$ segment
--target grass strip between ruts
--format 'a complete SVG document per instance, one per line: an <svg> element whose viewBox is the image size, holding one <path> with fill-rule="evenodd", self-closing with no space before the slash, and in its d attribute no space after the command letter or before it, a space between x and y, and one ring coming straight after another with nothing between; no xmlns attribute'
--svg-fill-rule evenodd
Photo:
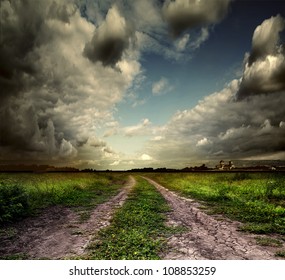
<svg viewBox="0 0 285 280"><path fill-rule="evenodd" d="M155 188L142 178L137 177L137 184L130 193L128 198L122 207L115 213L110 226L100 231L95 240L89 245L89 258L94 259L103 259L108 260L117 259L140 260L159 259L159 253L162 249L164 242L164 237L174 229L165 226L165 213L169 211L169 207L164 199Z"/></svg>

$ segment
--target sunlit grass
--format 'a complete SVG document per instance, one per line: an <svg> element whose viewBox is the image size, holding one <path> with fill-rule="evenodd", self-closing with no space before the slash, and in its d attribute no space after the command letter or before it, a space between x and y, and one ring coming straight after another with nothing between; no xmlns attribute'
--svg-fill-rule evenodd
<svg viewBox="0 0 285 280"><path fill-rule="evenodd" d="M263 246L280 247L282 247L283 242L279 240L273 238L265 237L257 237L256 240L257 244Z"/></svg>
<svg viewBox="0 0 285 280"><path fill-rule="evenodd" d="M241 228L244 230L257 233L274 233L285 234L285 178L284 174L272 173L190 173L192 174L174 173L164 174L148 174L153 178L168 188L177 192L186 197L191 197L200 201L206 203L212 213L223 214L231 218L244 222L246 224Z"/></svg>
<svg viewBox="0 0 285 280"><path fill-rule="evenodd" d="M276 255L278 257L280 257L285 258L285 250L280 251L276 252L275 256Z"/></svg>

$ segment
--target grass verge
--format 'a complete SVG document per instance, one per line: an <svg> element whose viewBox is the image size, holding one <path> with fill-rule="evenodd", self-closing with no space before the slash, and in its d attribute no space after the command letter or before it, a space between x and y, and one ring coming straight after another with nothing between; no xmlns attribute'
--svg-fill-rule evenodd
<svg viewBox="0 0 285 280"><path fill-rule="evenodd" d="M27 260L29 259L28 255L27 255L23 253L18 253L16 254L8 255L0 259L3 260Z"/></svg>
<svg viewBox="0 0 285 280"><path fill-rule="evenodd" d="M155 188L142 178L137 178L137 183L124 204L113 217L112 222L110 226L100 231L93 242L89 245L89 259L103 259L112 260L116 259L139 260L159 259L159 252L162 250L166 234L174 230L165 226L165 213L169 211L169 207L164 199Z"/></svg>
<svg viewBox="0 0 285 280"><path fill-rule="evenodd" d="M280 257L285 258L285 250L281 251L276 252L275 256L276 255L278 257Z"/></svg>
<svg viewBox="0 0 285 280"><path fill-rule="evenodd" d="M282 241L272 238L264 237L256 237L256 241L258 245L264 246L277 247L282 247L283 243Z"/></svg>

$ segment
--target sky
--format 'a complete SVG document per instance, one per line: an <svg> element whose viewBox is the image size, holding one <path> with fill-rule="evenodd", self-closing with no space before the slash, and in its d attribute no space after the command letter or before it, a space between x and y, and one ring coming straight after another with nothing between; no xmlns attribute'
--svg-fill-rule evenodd
<svg viewBox="0 0 285 280"><path fill-rule="evenodd" d="M2 0L0 6L0 164L45 164L83 168L122 170L146 167L158 167L181 168L211 161L230 160L285 160L285 1L245 0L50 0L43 1L27 0Z"/></svg>

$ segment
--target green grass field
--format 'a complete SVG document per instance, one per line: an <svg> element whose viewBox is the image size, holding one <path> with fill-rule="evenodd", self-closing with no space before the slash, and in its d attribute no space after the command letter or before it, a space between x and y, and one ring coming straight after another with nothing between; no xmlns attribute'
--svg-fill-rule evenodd
<svg viewBox="0 0 285 280"><path fill-rule="evenodd" d="M206 203L211 212L222 214L245 223L244 230L260 233L285 233L285 174L271 173L154 173L146 174L159 182L166 187L179 193L183 196L190 197ZM53 205L77 206L92 207L106 200L116 193L126 180L128 175L127 173L108 172L110 173L47 173L43 174L21 173L0 173L0 224L13 221L34 213L43 208Z"/></svg>
<svg viewBox="0 0 285 280"><path fill-rule="evenodd" d="M285 174L271 173L221 173L149 173L144 175L153 179L169 189L185 197L189 197L201 202L205 211L211 214L221 214L234 220L242 221L244 225L241 229L249 232L269 234L270 233L285 234ZM60 205L82 209L87 221L89 212L97 205L104 202L117 193L127 180L129 173L107 172L99 173L47 173L43 174L21 173L0 174L0 226L9 223L20 220L27 216L37 214L44 208L55 205ZM159 254L165 244L165 236L184 229L165 227L165 214L169 209L164 199L155 188L135 173L137 183L130 193L128 198L123 206L117 210L109 226L100 231L88 248L87 259L159 259ZM273 239L261 238L256 241L265 246L280 246ZM283 257L284 251L280 250L279 255Z"/></svg>
<svg viewBox="0 0 285 280"><path fill-rule="evenodd" d="M24 173L0 173L0 225L7 222L12 222L20 219L26 216L34 214L44 208L53 205L80 206L86 209L94 207L94 206L107 200L113 195L118 192L127 178L127 174L123 173L46 173L42 174Z"/></svg>
<svg viewBox="0 0 285 280"><path fill-rule="evenodd" d="M148 176L154 179L166 187L177 192L183 196L193 198L206 204L209 212L213 213L222 214L232 219L241 221L246 224L241 229L256 233L272 233L285 234L285 174L271 173L220 173L190 173L148 174Z"/></svg>

